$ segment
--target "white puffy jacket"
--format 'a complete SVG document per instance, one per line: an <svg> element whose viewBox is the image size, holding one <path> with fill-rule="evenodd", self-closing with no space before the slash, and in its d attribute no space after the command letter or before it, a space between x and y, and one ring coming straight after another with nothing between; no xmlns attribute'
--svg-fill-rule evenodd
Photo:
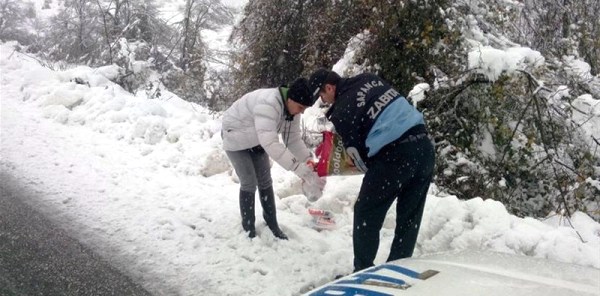
<svg viewBox="0 0 600 296"><path fill-rule="evenodd" d="M287 170L295 170L299 164L304 163L310 158L310 152L302 140L300 126L300 115L295 115L292 121L286 121L285 116L283 99L278 88L267 88L253 91L244 95L225 111L222 120L223 146L226 151L236 151L250 148L261 145L270 157L280 165ZM284 143L279 142L279 134L281 134Z"/></svg>

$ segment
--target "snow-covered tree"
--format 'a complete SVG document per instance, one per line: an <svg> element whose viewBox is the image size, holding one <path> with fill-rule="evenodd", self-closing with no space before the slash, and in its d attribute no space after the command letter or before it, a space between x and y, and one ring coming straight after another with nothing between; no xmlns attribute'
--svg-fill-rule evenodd
<svg viewBox="0 0 600 296"><path fill-rule="evenodd" d="M305 48L302 58L305 69L304 73L308 75L311 72L320 67L331 68L342 56L351 38L364 30L367 26L369 19L364 16L369 12L363 1L353 1L346 0L342 1L314 1L309 3L306 17L308 32Z"/></svg>
<svg viewBox="0 0 600 296"><path fill-rule="evenodd" d="M272 87L287 83L296 78L304 70L301 55L308 34L305 20L307 0L256 0L248 3L244 11L244 17L233 32L232 39L239 48L239 55L236 59L236 85L238 96L253 89L264 87Z"/></svg>
<svg viewBox="0 0 600 296"><path fill-rule="evenodd" d="M0 40L8 41L9 40L16 40L25 45L32 43L32 37L28 32L29 27L33 26L36 15L34 7L32 3L27 1L5 0L0 0Z"/></svg>
<svg viewBox="0 0 600 296"><path fill-rule="evenodd" d="M231 22L232 17L230 9L219 0L187 0L182 10L183 17L182 21L177 24L180 34L174 54L177 68L171 70L163 81L175 93L186 100L206 105L208 105L209 98L204 90L204 84L206 81L206 60L208 57L206 46L202 40L201 31L207 29L216 29Z"/></svg>
<svg viewBox="0 0 600 296"><path fill-rule="evenodd" d="M446 72L445 83L434 88L428 101L422 103L435 139L438 153L436 183L446 190L461 196L479 196L500 200L514 213L522 215L544 216L553 211L563 211L584 210L598 219L598 188L592 185L600 178L598 174L599 161L598 146L570 118L571 111L570 102L582 94L581 88L568 86L581 84L578 75L565 75L567 63L547 50L546 59L538 53L523 60L517 71L506 69L493 75L481 75L481 70L494 68L493 65L463 66L460 72L454 71ZM521 15L522 4L516 1L478 2L467 1L454 3L445 10L446 22L458 28L464 46L459 49L475 58L469 62L479 62L487 54L500 54L496 61L510 61L518 58L503 55L506 51L515 52L520 51L519 44L506 37L517 35L515 24ZM598 78L594 78L588 73L587 85L591 87L598 82ZM434 59L429 63L439 68L438 60ZM550 26L547 22L537 27Z"/></svg>
<svg viewBox="0 0 600 296"><path fill-rule="evenodd" d="M517 24L512 30L517 42L535 48L544 54L560 57L566 55L575 55L586 61L591 67L591 74L595 75L600 73L600 20L598 16L600 12L600 2L593 0L574 1L570 0L527 0L522 2L519 11L520 12Z"/></svg>

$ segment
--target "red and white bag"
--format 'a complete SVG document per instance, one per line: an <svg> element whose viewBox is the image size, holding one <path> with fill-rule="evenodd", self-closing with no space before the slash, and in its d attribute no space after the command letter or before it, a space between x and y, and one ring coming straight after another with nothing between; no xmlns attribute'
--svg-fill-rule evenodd
<svg viewBox="0 0 600 296"><path fill-rule="evenodd" d="M323 131L323 141L316 149L316 155L319 160L316 166L317 173L320 177L338 175L348 175L361 174L361 172L356 169L351 159L344 148L341 136L330 131Z"/></svg>

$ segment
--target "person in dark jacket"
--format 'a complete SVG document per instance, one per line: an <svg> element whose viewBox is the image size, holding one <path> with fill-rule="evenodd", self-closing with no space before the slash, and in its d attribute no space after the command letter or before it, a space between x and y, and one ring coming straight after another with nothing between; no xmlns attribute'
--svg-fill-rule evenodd
<svg viewBox="0 0 600 296"><path fill-rule="evenodd" d="M393 202L397 200L396 211L396 227L388 261L412 256L420 225L428 189L433 177L435 157L433 144L429 138L422 114L415 108L396 90L377 75L366 73L349 78L341 78L337 73L320 68L310 76L309 82L310 90L315 100L320 96L323 102L332 105L325 115L333 123L336 132L341 136L346 150L357 169L365 173L357 200L354 207L353 236L354 264L355 272L372 266L378 249L380 232L386 215Z"/></svg>

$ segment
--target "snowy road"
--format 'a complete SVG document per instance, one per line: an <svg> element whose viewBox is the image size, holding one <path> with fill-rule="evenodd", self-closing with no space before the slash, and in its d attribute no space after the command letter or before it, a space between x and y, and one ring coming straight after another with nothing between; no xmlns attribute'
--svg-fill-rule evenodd
<svg viewBox="0 0 600 296"><path fill-rule="evenodd" d="M4 172L0 172L0 295L150 295L146 290L116 269L107 262L72 238L68 236L66 232L57 228L41 214L24 202L32 193L27 191L20 185L18 180Z"/></svg>

